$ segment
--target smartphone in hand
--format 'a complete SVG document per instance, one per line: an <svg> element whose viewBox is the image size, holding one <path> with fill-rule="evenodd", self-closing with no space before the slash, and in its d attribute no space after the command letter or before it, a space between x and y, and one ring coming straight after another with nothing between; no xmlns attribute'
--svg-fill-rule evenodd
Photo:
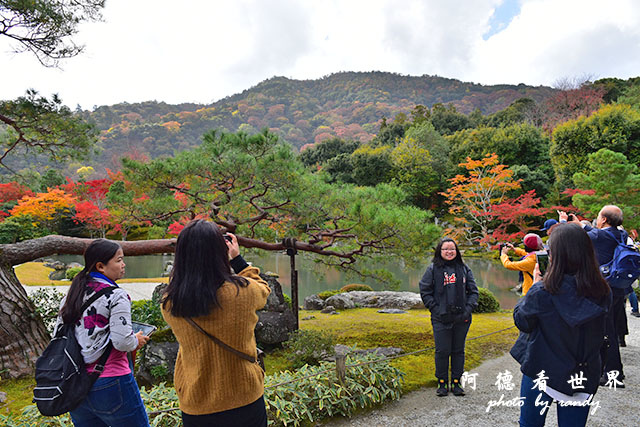
<svg viewBox="0 0 640 427"><path fill-rule="evenodd" d="M146 336L150 336L157 328L156 326L140 322L134 321L132 321L132 326L134 334L139 333L137 332L142 331L143 335Z"/></svg>
<svg viewBox="0 0 640 427"><path fill-rule="evenodd" d="M538 265L539 270L541 275L544 275L548 266L549 261L548 254L549 253L543 252L536 252L536 258Z"/></svg>

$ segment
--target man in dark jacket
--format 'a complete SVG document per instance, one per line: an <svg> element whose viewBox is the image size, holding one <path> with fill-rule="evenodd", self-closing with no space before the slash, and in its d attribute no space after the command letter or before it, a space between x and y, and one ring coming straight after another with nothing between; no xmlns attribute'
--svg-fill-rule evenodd
<svg viewBox="0 0 640 427"><path fill-rule="evenodd" d="M596 229L588 225L583 225L593 244L597 259L600 265L604 265L612 260L615 249L620 241L626 241L628 237L626 231L617 228L622 225L623 215L622 210L614 205L607 205L602 208L596 220ZM607 318L607 328L606 333L609 339L609 346L607 350L605 366L600 385L606 385L607 372L616 370L619 374L617 380L621 382L624 378L623 367L620 354L618 336L624 337L627 323L625 308L625 290L612 287L613 300L611 309ZM559 212L560 222L568 221L568 215L564 212ZM572 216L572 222L582 225L576 217ZM623 382L618 388L624 388Z"/></svg>

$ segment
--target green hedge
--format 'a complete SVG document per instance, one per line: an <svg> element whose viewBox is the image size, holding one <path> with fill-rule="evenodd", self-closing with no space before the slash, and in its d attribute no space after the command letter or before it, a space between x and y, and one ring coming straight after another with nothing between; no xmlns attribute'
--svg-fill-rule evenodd
<svg viewBox="0 0 640 427"><path fill-rule="evenodd" d="M475 313L485 313L496 312L500 310L500 306L499 302L496 298L491 291L485 288L478 288L479 292L478 305L473 311Z"/></svg>

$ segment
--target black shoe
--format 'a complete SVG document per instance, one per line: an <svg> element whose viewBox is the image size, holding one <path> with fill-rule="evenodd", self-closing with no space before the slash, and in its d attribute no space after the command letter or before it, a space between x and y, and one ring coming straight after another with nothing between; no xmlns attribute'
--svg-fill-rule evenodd
<svg viewBox="0 0 640 427"><path fill-rule="evenodd" d="M599 381L599 385L601 386L605 386L607 382L607 377L606 372L602 374Z"/></svg>
<svg viewBox="0 0 640 427"><path fill-rule="evenodd" d="M463 396L466 394L465 393L462 387L461 387L458 379L454 379L453 381L452 379L451 387L452 391L455 396Z"/></svg>
<svg viewBox="0 0 640 427"><path fill-rule="evenodd" d="M626 337L623 336L619 337L619 346L622 347L626 347L626 343L625 338Z"/></svg>
<svg viewBox="0 0 640 427"><path fill-rule="evenodd" d="M636 311L631 311L631 315L635 317L640 317L640 312Z"/></svg>
<svg viewBox="0 0 640 427"><path fill-rule="evenodd" d="M624 382L623 381L625 377L623 376L625 375L621 375L620 377L615 380L619 382L614 386L617 388L625 388ZM601 377L599 383L600 386L606 386L608 381L606 371Z"/></svg>
<svg viewBox="0 0 640 427"><path fill-rule="evenodd" d="M438 382L438 387L436 391L437 396L441 397L449 395L448 394L448 385L446 380L444 379L439 379Z"/></svg>

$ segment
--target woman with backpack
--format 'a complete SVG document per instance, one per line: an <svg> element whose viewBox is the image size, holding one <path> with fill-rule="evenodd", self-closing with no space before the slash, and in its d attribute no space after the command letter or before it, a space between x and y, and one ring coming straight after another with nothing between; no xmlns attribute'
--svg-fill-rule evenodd
<svg viewBox="0 0 640 427"><path fill-rule="evenodd" d="M133 334L131 319L131 301L126 291L118 287L115 281L123 277L125 272L122 249L118 243L104 239L96 239L88 246L84 254L85 266L75 277L66 296L62 301L56 327L60 324L76 324L75 335L80 347L88 372L94 372L95 364L105 352L109 352L103 370L86 397L79 406L70 412L74 426L79 427L119 426L126 427L149 426L148 418L135 380L128 361L127 352L139 349L150 339L141 333ZM84 303L96 293L106 288L106 292L81 312Z"/></svg>
<svg viewBox="0 0 640 427"><path fill-rule="evenodd" d="M451 360L451 390L455 396L463 396L464 392L460 383L460 378L464 372L465 350L465 341L471 322L471 314L473 309L477 304L479 293L471 270L463 261L455 241L449 238L443 238L436 247L432 263L427 269L419 284L421 297L425 306L430 310L435 344L435 373L438 383L437 396L447 396L449 389L449 360Z"/></svg>
<svg viewBox="0 0 640 427"><path fill-rule="evenodd" d="M223 235L216 224L202 220L195 220L187 225L180 233L177 239L174 264L162 304L162 315L170 326L180 345L175 366L174 381L184 426L220 426L267 427L267 418L264 398L264 371L257 362L257 350L254 330L258 320L257 311L265 306L270 290L266 282L259 275L259 269L251 266L240 256L237 238L231 234Z"/></svg>
<svg viewBox="0 0 640 427"><path fill-rule="evenodd" d="M605 321L612 299L610 288L600 273L590 238L580 225L565 223L557 226L549 239L549 265L541 281L535 283L524 298L520 300L514 309L514 321L521 333L511 351L512 356L520 363L523 376L520 393L523 400L520 415L520 426L544 426L548 406L556 399L557 403L558 426L585 426L590 408L590 404L599 384L602 366L600 353L605 337Z"/></svg>

